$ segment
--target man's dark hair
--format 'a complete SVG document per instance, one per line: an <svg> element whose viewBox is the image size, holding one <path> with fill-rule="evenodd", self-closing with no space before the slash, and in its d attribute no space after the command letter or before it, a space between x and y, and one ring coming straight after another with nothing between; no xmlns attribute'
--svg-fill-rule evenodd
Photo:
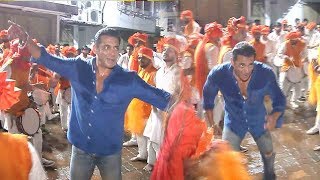
<svg viewBox="0 0 320 180"><path fill-rule="evenodd" d="M278 21L275 25L275 27L280 27L281 29L282 26L283 25L279 22Z"/></svg>
<svg viewBox="0 0 320 180"><path fill-rule="evenodd" d="M240 41L242 42L237 43L233 49L232 51L233 61L236 61L237 60L237 56L240 55L247 57L256 56L256 52L253 46L249 44L249 43L245 41Z"/></svg>
<svg viewBox="0 0 320 180"><path fill-rule="evenodd" d="M101 36L103 36L104 35L113 37L118 38L119 42L119 44L121 40L119 31L115 30L117 29L111 28L105 27L107 28L100 29L96 34L94 40L95 44L100 44L101 42Z"/></svg>
<svg viewBox="0 0 320 180"><path fill-rule="evenodd" d="M255 25L261 25L261 20L259 19L255 19L254 21Z"/></svg>
<svg viewBox="0 0 320 180"><path fill-rule="evenodd" d="M88 51L92 50L86 45L81 48L83 50L90 50Z"/></svg>

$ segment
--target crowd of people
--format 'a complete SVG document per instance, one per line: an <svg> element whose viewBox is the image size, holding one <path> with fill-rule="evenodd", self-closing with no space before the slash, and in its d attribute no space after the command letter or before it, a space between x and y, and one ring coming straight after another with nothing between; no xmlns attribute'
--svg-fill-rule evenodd
<svg viewBox="0 0 320 180"><path fill-rule="evenodd" d="M49 45L45 47L30 37L23 27L11 21L9 29L0 31L1 54L0 59L0 116L3 132L0 132L0 146L7 154L0 154L0 160L8 165L0 170L8 180L19 173L22 179L46 178L40 162L47 168L55 163L42 157L42 130L48 120L52 120L60 116L61 126L72 146L72 152L70 164L70 176L72 180L90 179L97 165L102 179L121 179L121 150L123 146L138 146L138 155L130 160L147 162L144 170L152 172L151 179L195 179L201 177L209 179L251 179L245 167L240 151L247 151L240 145L247 132L251 134L259 149L264 167L264 179L277 179L274 168L275 154L272 142L271 131L282 126L285 108L300 109L305 101L316 106L317 115L314 126L305 133L312 135L318 133L320 126L320 90L318 74L320 70L320 27L314 22L296 20L294 25L289 25L286 19L271 26L261 25L259 20L249 23L245 17L230 18L225 27L217 22L211 22L202 27L194 20L192 10L181 11L181 32L160 38L156 45L156 52L152 47L148 47L148 35L138 31L129 38L125 53L120 55L120 46L121 38L118 31L111 28L104 28L96 33L92 47L86 46L80 49L67 45ZM7 158L11 148L18 148L20 153L16 158L22 164L14 165L16 161ZM123 143L124 131L131 133L131 139ZM222 141L215 138L216 134L222 135ZM32 144L28 142L25 135L31 137ZM229 173L225 174L225 168L229 168ZM319 151L320 145L313 149ZM15 168L22 169L18 173ZM12 144L7 150L7 144Z"/></svg>

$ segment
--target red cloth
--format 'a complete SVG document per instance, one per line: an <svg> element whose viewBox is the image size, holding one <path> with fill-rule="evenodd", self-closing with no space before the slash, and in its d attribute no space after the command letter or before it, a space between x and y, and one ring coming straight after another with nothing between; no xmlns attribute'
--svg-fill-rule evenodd
<svg viewBox="0 0 320 180"><path fill-rule="evenodd" d="M151 180L184 180L184 160L190 158L195 152L200 138L205 129L205 123L198 118L195 113L193 106L181 101L174 109L168 123L165 136L158 158L151 176Z"/></svg>
<svg viewBox="0 0 320 180"><path fill-rule="evenodd" d="M128 42L130 44L133 46L134 46L136 42L134 41L138 40L143 42L145 47L148 37L148 35L144 33L142 33L136 32L136 33L129 37Z"/></svg>
<svg viewBox="0 0 320 180"><path fill-rule="evenodd" d="M139 49L138 55L141 55L146 57L151 60L153 59L153 53L152 49L145 47L143 47Z"/></svg>
<svg viewBox="0 0 320 180"><path fill-rule="evenodd" d="M19 101L19 98L21 91L20 89L15 88L15 81L13 80L6 80L6 72L0 72L0 110L4 110L8 109Z"/></svg>
<svg viewBox="0 0 320 180"><path fill-rule="evenodd" d="M208 63L206 56L205 47L208 41L204 39L198 44L198 45L195 50L194 60L195 64L195 86L200 94L200 97L202 97L202 93L203 87L205 83L207 76L209 72Z"/></svg>
<svg viewBox="0 0 320 180"><path fill-rule="evenodd" d="M301 33L297 31L293 31L289 33L285 36L285 37L286 40L290 40L297 39L301 37Z"/></svg>

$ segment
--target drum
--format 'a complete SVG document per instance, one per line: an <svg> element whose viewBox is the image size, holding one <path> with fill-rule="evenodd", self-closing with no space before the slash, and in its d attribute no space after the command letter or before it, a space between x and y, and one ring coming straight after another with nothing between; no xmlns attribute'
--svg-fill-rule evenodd
<svg viewBox="0 0 320 180"><path fill-rule="evenodd" d="M41 106L47 103L49 99L50 95L50 93L44 90L42 90L37 88L31 92L31 96L33 101L39 106Z"/></svg>
<svg viewBox="0 0 320 180"><path fill-rule="evenodd" d="M5 112L15 116L20 116L23 111L24 110L28 108L30 104L30 101L26 90L21 90L20 96L19 97L19 101L10 108L5 111Z"/></svg>
<svg viewBox="0 0 320 180"><path fill-rule="evenodd" d="M66 89L65 89L63 93L62 97L69 105L71 102L71 87L70 87Z"/></svg>
<svg viewBox="0 0 320 180"><path fill-rule="evenodd" d="M290 67L287 72L286 74L286 78L291 82L294 83L298 83L302 81L300 80L302 80L304 76L303 69L299 67Z"/></svg>
<svg viewBox="0 0 320 180"><path fill-rule="evenodd" d="M22 133L27 135L32 136L37 133L40 127L40 116L38 112L35 109L31 108L27 108L22 116L18 117L16 122L18 130Z"/></svg>

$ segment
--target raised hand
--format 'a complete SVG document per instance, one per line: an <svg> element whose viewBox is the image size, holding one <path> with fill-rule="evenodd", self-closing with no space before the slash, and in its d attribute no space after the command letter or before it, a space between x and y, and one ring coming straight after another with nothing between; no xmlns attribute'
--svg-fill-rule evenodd
<svg viewBox="0 0 320 180"><path fill-rule="evenodd" d="M13 22L9 20L8 19L8 24L9 22L10 26L8 30L8 35L10 40L18 38L22 41L25 42L27 41L29 36L28 35L26 32L20 25Z"/></svg>

